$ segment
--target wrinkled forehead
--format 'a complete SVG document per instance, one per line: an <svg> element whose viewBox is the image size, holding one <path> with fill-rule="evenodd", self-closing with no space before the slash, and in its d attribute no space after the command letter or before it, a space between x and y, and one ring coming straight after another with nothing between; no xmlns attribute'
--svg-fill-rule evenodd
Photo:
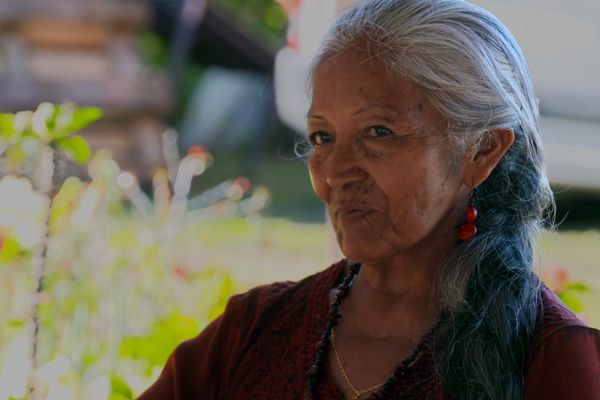
<svg viewBox="0 0 600 400"><path fill-rule="evenodd" d="M425 90L408 80L401 77L391 75L381 63L374 57L364 57L367 53L362 49L350 49L326 58L314 69L312 83L311 112L324 113L342 108L349 112L356 112L362 108L379 105L383 108L391 109L400 115L417 111L429 115L432 120L440 119L440 115L432 107Z"/></svg>
<svg viewBox="0 0 600 400"><path fill-rule="evenodd" d="M362 37L353 39L342 48L333 48L319 53L312 61L312 65L309 80L311 87L314 85L314 81L318 72L322 74L327 73L336 67L338 63L343 63L348 62L369 69L378 73L384 73L388 75L388 78L392 78L390 71L384 67L384 58L382 57L378 48L373 42Z"/></svg>

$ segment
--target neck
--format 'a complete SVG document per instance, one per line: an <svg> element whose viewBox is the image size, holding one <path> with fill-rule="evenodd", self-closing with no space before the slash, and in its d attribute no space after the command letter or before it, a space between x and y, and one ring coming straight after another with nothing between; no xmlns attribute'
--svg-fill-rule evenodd
<svg viewBox="0 0 600 400"><path fill-rule="evenodd" d="M437 318L440 311L433 288L434 276L454 244L452 240L427 241L427 246L418 246L383 262L373 263L363 263L346 303L344 307L350 320L345 321L351 324L355 320L357 329L361 330L361 334L377 337L400 336L421 334L429 328Z"/></svg>

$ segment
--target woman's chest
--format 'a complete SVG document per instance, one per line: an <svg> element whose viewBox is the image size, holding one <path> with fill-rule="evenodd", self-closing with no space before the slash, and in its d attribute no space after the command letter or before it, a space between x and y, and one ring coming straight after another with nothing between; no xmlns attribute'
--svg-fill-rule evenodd
<svg viewBox="0 0 600 400"><path fill-rule="evenodd" d="M306 372L307 368L300 346L292 346L282 349L273 349L255 354L249 353L248 360L243 362L243 368L240 368L239 376L232 380L232 384L222 398L229 400L273 400L277 399L302 400L307 387Z"/></svg>
<svg viewBox="0 0 600 400"><path fill-rule="evenodd" d="M308 384L306 373L314 360L310 351L314 346L301 340L290 340L300 338L287 338L285 345L277 340L265 341L272 344L267 346L263 343L253 348L242 361L236 377L222 398L230 400L305 400ZM398 375L399 381L386 399L423 400L427 399L436 400L444 400L449 398L445 392L440 378L435 374L433 363L426 357L417 364ZM346 398L334 376L334 372L331 361L322 372L315 400L342 400ZM335 357L332 353L329 357Z"/></svg>

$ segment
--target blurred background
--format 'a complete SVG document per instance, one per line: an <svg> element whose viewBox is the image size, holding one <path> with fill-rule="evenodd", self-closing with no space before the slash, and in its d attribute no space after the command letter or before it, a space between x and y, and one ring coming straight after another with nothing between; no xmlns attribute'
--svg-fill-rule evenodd
<svg viewBox="0 0 600 400"><path fill-rule="evenodd" d="M323 208L313 195L304 162L295 154L295 145L303 133L308 101L305 81L308 63L330 21L353 0L1 0L0 9L0 400L31 398L111 400L133 399L157 377L168 355L179 342L193 336L222 311L229 296L259 284L303 277L324 268L340 256L325 220ZM558 201L557 230L540 237L536 270L570 307L589 323L600 328L600 74L600 7L596 1L477 0L507 24L527 56L540 102L548 173Z"/></svg>

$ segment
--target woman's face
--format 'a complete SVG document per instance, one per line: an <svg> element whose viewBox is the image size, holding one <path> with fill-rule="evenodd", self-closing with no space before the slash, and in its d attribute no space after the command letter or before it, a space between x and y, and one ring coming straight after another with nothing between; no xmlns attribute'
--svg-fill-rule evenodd
<svg viewBox="0 0 600 400"><path fill-rule="evenodd" d="M456 228L468 194L460 175L463 154L454 154L459 147L446 134L447 122L431 104L420 89L409 82L391 78L381 66L372 61L366 61L363 53L352 49L327 59L318 66L313 77L312 105L308 115L308 135L313 148L308 164L311 179L316 195L325 202L342 251L348 258L366 263L384 262L399 254L422 247L435 252L440 242L457 241Z"/></svg>

